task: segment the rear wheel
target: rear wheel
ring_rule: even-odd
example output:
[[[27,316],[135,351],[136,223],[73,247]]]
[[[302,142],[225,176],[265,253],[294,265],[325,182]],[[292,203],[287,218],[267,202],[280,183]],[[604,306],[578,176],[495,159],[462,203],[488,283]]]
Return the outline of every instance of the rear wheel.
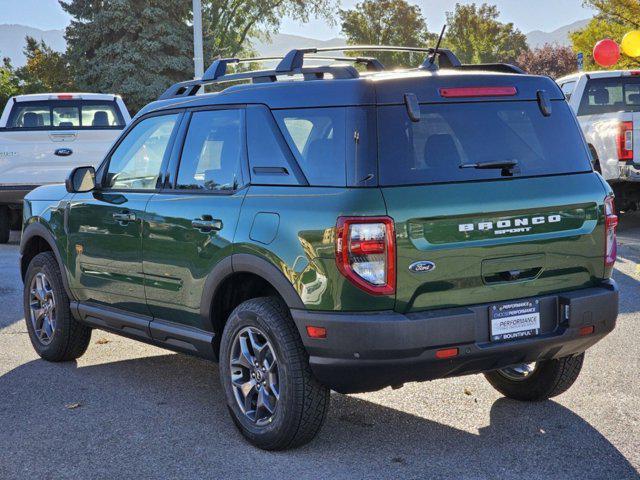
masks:
[[[0,244],[8,243],[10,234],[10,214],[8,206],[0,206]]]
[[[575,356],[543,361],[532,364],[515,365],[494,371],[485,373],[485,377],[494,388],[507,397],[523,401],[541,401],[562,394],[571,387],[577,378],[581,370],[584,358],[584,353]]]
[[[247,440],[259,448],[270,450],[279,450],[298,447],[312,440],[321,428],[329,406],[329,389],[316,380],[309,367],[307,354],[287,308],[276,298],[267,297],[249,300],[241,304],[232,312],[224,329],[220,352],[220,377],[229,409],[235,423]]]
[[[24,308],[26,325],[32,345],[40,357],[46,360],[56,362],[73,360],[81,356],[86,350],[89,344],[91,336],[91,329],[75,320],[70,312],[70,302],[63,285],[61,275],[57,261],[51,252],[44,252],[35,256],[29,264],[24,281]]]

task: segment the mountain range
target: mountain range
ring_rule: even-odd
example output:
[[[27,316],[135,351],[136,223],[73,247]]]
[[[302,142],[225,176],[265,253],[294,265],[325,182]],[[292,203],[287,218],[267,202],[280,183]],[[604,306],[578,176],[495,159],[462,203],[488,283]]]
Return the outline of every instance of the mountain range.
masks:
[[[22,51],[25,44],[25,36],[29,35],[39,40],[43,39],[53,50],[61,51],[65,50],[64,30],[42,30],[28,26],[11,24],[0,24],[0,58],[7,57],[11,59],[14,66],[22,66],[26,62]],[[347,42],[341,38],[335,38],[328,40],[321,40],[305,37],[280,33],[271,36],[269,41],[256,39],[252,42],[255,49],[261,56],[275,56],[295,47],[301,48],[314,46],[321,47],[327,47],[343,45]],[[570,45],[569,33],[584,27],[589,21],[588,19],[575,22],[550,32],[545,32],[538,30],[527,33],[528,44],[533,48],[549,43],[555,43],[563,45]]]

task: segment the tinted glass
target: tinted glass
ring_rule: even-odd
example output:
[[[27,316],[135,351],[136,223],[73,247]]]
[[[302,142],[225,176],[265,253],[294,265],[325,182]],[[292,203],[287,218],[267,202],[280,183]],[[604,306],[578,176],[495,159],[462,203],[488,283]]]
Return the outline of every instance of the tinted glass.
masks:
[[[251,106],[246,109],[247,121],[247,144],[252,182],[256,184],[285,185],[295,185],[299,183],[293,170],[294,161],[289,150],[269,110],[263,106]]]
[[[612,78],[606,78],[592,79],[588,81],[578,112],[579,116],[627,111],[628,112],[640,112],[640,77],[616,77]]]
[[[273,111],[274,115],[301,169],[304,173],[310,185],[325,186],[345,186],[346,182],[345,154],[346,148],[346,108],[318,108],[316,109],[295,109]]]
[[[111,156],[106,176],[106,187],[116,189],[139,190],[151,190],[156,188],[162,165],[170,140],[178,118],[176,114],[151,117],[141,121],[129,132]]]
[[[124,126],[124,121],[115,102],[111,101],[53,100],[49,101],[19,102],[12,108],[7,128],[52,129],[116,128],[121,130]]]
[[[466,164],[503,161],[516,161],[518,166],[513,170],[514,176],[531,176],[567,173],[591,170],[588,154],[577,124],[566,101],[553,101],[553,114],[548,117],[543,116],[537,102],[483,102],[431,105],[421,105],[421,122],[411,122],[404,106],[378,107],[379,166],[381,183],[385,185],[403,185],[502,178],[500,169],[460,168]]]
[[[241,110],[215,110],[195,112],[192,116],[182,152],[178,175],[176,188],[202,190],[235,190],[240,182],[241,159],[243,158],[244,142],[243,143],[244,131]]]

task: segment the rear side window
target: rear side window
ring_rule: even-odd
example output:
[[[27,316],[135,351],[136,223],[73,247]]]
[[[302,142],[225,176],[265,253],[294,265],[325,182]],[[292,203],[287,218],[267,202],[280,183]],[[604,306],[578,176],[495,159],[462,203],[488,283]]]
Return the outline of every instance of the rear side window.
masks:
[[[585,91],[578,110],[578,116],[610,113],[626,111],[627,112],[640,112],[640,77],[614,77],[612,78],[604,78],[590,79],[587,84]]]
[[[48,101],[18,102],[14,104],[8,121],[7,128],[16,129],[30,129],[34,130],[43,129],[124,129],[125,123],[115,101],[54,100]]]
[[[575,81],[568,81],[570,82],[566,82],[561,85],[561,89],[565,96],[567,100],[570,100],[572,94],[575,88],[577,82]]]
[[[409,119],[405,106],[384,106],[378,108],[378,128],[380,180],[382,185],[406,185],[466,181],[503,178],[500,169],[486,169],[464,168],[463,165],[491,162],[516,161],[513,176],[532,176],[590,171],[591,167],[583,138],[567,103],[563,101],[553,101],[552,116],[544,117],[536,101],[523,102],[481,102],[420,105],[420,122],[413,122]]]
[[[310,109],[277,110],[273,112],[276,119],[301,169],[304,173],[310,185],[325,186],[345,186],[346,180],[345,149],[346,117],[345,108],[318,108]]]

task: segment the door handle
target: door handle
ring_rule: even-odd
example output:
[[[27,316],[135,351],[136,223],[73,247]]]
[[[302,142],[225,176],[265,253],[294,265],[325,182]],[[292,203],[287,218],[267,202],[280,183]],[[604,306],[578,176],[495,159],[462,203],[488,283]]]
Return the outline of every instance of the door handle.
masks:
[[[113,213],[112,215],[114,219],[115,220],[119,222],[125,223],[132,222],[136,220],[136,216],[135,213],[124,211],[126,212]]]
[[[223,226],[222,221],[218,219],[214,219],[208,215],[203,215],[202,218],[192,220],[192,226],[197,229],[203,232],[217,231],[221,230]]]

